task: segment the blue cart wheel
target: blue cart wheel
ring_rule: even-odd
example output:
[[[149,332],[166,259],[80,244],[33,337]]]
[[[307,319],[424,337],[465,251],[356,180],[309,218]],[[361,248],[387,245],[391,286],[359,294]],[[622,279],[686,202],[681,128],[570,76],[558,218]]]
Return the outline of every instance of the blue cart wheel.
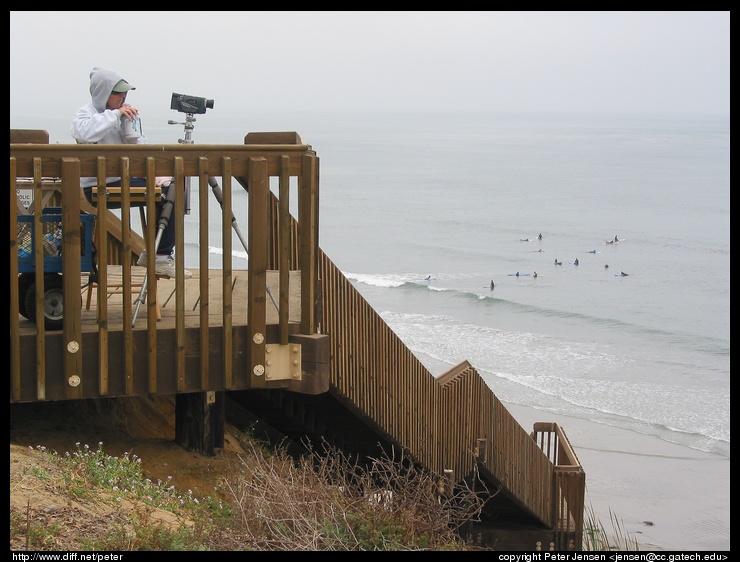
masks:
[[[63,276],[54,273],[44,275],[44,287],[43,308],[45,327],[48,330],[58,330],[63,328],[63,312],[64,308],[63,297]],[[36,290],[35,281],[28,288],[26,292],[25,307],[28,314],[28,319],[36,323]]]
[[[24,273],[20,273],[18,277],[19,289],[19,312],[23,317],[28,319],[29,317],[26,307],[26,300],[29,287],[35,282],[35,273],[30,273],[26,272]]]

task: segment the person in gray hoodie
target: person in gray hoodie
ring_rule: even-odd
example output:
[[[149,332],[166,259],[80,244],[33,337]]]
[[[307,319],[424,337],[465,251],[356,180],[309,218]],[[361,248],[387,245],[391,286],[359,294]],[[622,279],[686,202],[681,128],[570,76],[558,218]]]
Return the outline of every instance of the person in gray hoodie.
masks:
[[[79,144],[142,144],[148,142],[141,131],[138,137],[128,137],[124,134],[123,123],[125,119],[136,119],[139,114],[138,109],[127,102],[128,91],[137,89],[114,71],[96,66],[90,73],[90,89],[91,101],[78,109],[72,122],[70,131],[72,136]],[[175,278],[175,270],[173,254],[175,243],[175,216],[170,216],[168,223],[162,232],[155,262],[155,272],[157,276]],[[82,177],[81,186],[87,199],[92,203],[92,189],[97,183],[97,177]],[[121,186],[121,177],[106,177],[106,186]],[[146,186],[146,179],[131,177],[131,186]],[[137,265],[146,265],[146,251],[139,256]],[[165,198],[171,182],[164,182],[161,188]],[[184,278],[192,277],[192,273],[185,269]],[[157,212],[161,214],[161,203],[157,203]]]

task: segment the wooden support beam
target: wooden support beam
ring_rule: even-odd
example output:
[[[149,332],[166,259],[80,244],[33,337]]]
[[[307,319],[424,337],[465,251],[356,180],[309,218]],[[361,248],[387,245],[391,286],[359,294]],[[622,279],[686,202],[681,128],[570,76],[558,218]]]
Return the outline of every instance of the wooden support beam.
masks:
[[[215,456],[215,449],[224,447],[225,401],[225,395],[223,391],[207,391],[207,392],[176,394],[175,422],[176,432],[175,441],[185,449],[208,456]]]

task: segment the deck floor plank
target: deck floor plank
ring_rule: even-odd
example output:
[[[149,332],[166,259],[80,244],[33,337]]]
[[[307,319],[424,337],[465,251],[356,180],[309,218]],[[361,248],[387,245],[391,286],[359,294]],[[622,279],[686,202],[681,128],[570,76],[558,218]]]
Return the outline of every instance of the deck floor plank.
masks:
[[[248,287],[247,270],[233,270],[232,275],[233,290],[232,299],[232,324],[237,325],[247,325],[247,291]],[[184,309],[185,327],[198,327],[200,320],[200,269],[192,269],[192,278],[184,280],[185,288]],[[162,315],[156,326],[165,329],[174,328],[176,316],[175,279],[158,279],[157,290]],[[217,326],[222,324],[223,293],[222,270],[209,270],[209,326]],[[108,296],[108,331],[123,331],[123,294],[113,294]],[[93,288],[92,303],[90,309],[86,311],[87,287],[81,290],[82,322],[82,333],[98,331],[96,306],[97,302],[97,290]],[[290,306],[289,323],[300,323],[300,271],[290,271]],[[278,310],[267,295],[266,325],[275,325],[279,322]],[[274,295],[279,293],[279,275],[277,271],[267,271],[267,283]],[[138,313],[134,329],[146,329],[147,305],[143,302]],[[20,321],[20,332],[23,336],[35,331],[35,324],[21,316]],[[81,288],[88,282],[88,273],[83,273],[81,277]],[[138,298],[139,289],[131,295],[132,303]]]

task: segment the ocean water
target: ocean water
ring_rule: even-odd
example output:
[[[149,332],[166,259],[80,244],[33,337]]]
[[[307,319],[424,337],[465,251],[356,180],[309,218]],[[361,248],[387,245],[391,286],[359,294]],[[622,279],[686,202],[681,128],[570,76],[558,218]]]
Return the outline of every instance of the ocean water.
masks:
[[[644,116],[600,117],[596,116],[398,115],[309,122],[297,129],[321,157],[320,246],[413,352],[437,375],[467,358],[498,397],[514,410],[532,408],[536,421],[558,421],[564,426],[586,470],[589,499],[602,523],[617,513],[644,549],[729,549],[730,369],[730,292],[729,119]]]
[[[561,414],[599,420],[704,451],[729,455],[729,121],[718,119],[551,117],[509,117],[472,115],[443,118],[399,116],[348,125],[325,148],[313,142],[321,159],[321,246],[402,339],[438,373],[466,358],[472,363],[502,400]]]
[[[648,116],[443,114],[324,115],[293,113],[226,118],[214,112],[198,117],[194,142],[240,144],[248,131],[296,130],[320,157],[320,246],[406,344],[436,376],[467,358],[505,405],[534,409],[538,421],[563,418],[598,428],[568,433],[575,447],[592,447],[593,432],[619,430],[624,463],[652,453],[677,461],[664,476],[687,507],[702,501],[710,515],[681,514],[696,526],[711,530],[680,543],[681,530],[645,529],[650,545],[661,548],[729,549],[730,367],[729,263],[730,259],[729,116]],[[588,490],[598,499],[595,508],[608,521],[620,466],[603,475],[597,452],[589,454],[594,466],[585,465]],[[657,486],[647,485],[638,497],[667,519],[677,507]],[[149,142],[173,142],[182,131],[144,121]],[[248,255],[234,237],[234,267],[246,267]],[[186,263],[197,265],[197,238],[187,238]],[[237,187],[233,193],[238,224],[247,225],[239,214],[247,195]],[[193,212],[186,219],[188,237],[197,231],[197,197],[192,197]],[[210,248],[211,267],[219,267],[222,251],[217,244]],[[213,240],[220,240],[220,221],[212,220]],[[698,460],[702,461],[698,473],[681,468]],[[697,477],[715,486],[696,486]],[[214,199],[209,209],[221,216]]]

